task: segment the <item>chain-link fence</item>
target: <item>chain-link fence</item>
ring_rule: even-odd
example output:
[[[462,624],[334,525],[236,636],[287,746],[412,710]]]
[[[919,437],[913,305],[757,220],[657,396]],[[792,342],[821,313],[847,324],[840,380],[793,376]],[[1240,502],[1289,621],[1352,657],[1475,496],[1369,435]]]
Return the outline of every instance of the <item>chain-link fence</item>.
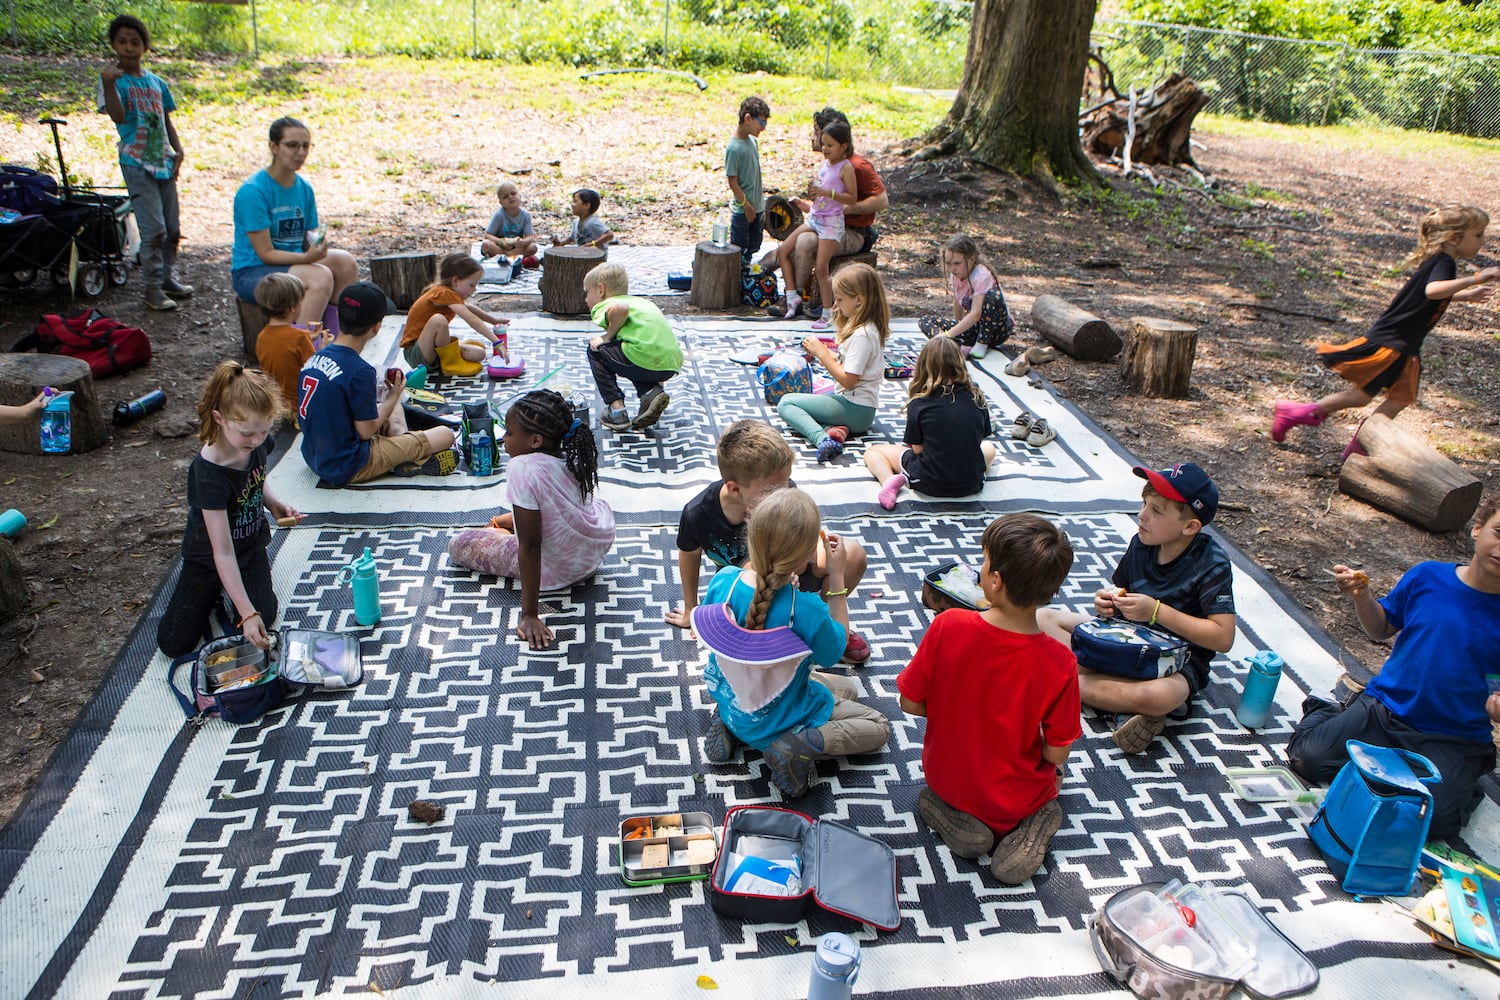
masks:
[[[1482,137],[1500,136],[1500,57],[1401,50],[1359,49],[1338,43],[1279,38],[1189,26],[1100,19],[1094,26],[1093,43],[1123,94],[1132,86],[1143,89],[1175,70],[1190,76],[1211,99],[1207,111],[1236,117],[1285,123],[1319,125],[1358,121],[1376,121],[1399,128],[1449,132]]]

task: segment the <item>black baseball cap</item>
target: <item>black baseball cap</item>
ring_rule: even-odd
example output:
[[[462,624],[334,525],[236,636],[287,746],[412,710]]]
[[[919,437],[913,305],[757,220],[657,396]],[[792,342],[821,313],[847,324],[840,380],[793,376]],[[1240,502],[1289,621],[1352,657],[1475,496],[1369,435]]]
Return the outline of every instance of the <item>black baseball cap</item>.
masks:
[[[387,315],[388,303],[386,293],[373,283],[360,282],[349,285],[340,292],[337,298],[337,304],[341,331],[362,331],[379,323]]]

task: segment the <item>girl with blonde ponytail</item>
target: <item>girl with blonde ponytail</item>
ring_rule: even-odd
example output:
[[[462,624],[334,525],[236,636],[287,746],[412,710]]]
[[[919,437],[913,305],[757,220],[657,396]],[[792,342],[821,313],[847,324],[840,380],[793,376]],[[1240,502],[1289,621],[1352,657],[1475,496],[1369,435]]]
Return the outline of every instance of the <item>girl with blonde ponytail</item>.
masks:
[[[762,751],[771,780],[788,800],[806,794],[815,773],[815,760],[879,750],[889,738],[889,721],[876,710],[857,702],[858,686],[848,679],[813,671],[813,666],[834,666],[844,652],[848,624],[845,546],[837,535],[821,532],[818,508],[807,494],[785,487],[757,505],[747,529],[749,561],[744,568],[722,568],[710,581],[703,606],[695,609],[693,620],[700,636],[711,649],[704,680],[716,705],[704,749],[709,763],[727,763],[740,743]],[[816,558],[821,544],[828,572],[826,598],[797,588],[795,574]]]

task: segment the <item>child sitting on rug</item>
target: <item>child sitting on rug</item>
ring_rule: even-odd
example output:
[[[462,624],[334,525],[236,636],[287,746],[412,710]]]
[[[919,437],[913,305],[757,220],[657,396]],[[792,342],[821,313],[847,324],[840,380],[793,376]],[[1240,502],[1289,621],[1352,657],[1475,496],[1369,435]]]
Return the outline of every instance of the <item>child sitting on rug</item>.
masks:
[[[749,565],[725,567],[711,579],[700,615],[716,611],[711,605],[726,605],[735,623],[752,632],[787,626],[810,650],[800,661],[747,671],[711,652],[703,677],[716,706],[704,747],[705,758],[712,763],[729,762],[741,742],[763,752],[771,781],[788,800],[808,792],[817,760],[875,751],[886,745],[890,723],[880,712],[857,701],[857,686],[846,678],[812,672],[813,665],[830,666],[837,663],[846,641],[848,588],[844,584],[845,551],[838,536],[821,532],[819,512],[811,498],[797,489],[780,489],[759,505],[748,527]],[[792,577],[820,556],[826,562],[831,586],[827,601],[794,585]]]
[[[827,395],[799,393],[783,396],[777,405],[778,413],[795,431],[815,447],[819,464],[842,454],[847,438],[865,433],[873,424],[885,370],[884,347],[890,333],[890,315],[885,293],[877,272],[865,263],[853,263],[841,268],[832,278],[832,306],[837,326],[836,341],[839,349],[836,356],[815,334],[804,339],[803,346],[824,367],[837,384],[836,393]]]
[[[483,369],[487,351],[478,345],[459,341],[450,332],[450,323],[456,314],[491,345],[497,342],[499,329],[510,322],[469,303],[483,275],[483,265],[465,253],[453,253],[443,257],[439,265],[437,278],[413,304],[408,312],[401,340],[405,360],[412,369],[425,365],[431,371],[453,376],[473,376]]]
[[[581,188],[573,193],[571,207],[574,218],[569,233],[555,235],[553,241],[554,246],[574,245],[603,248],[616,239],[615,235],[597,215],[601,202],[599,192],[586,188]]]
[[[292,325],[298,316],[305,291],[302,281],[290,272],[278,272],[264,276],[255,286],[255,300],[268,315],[268,322],[256,339],[256,355],[262,371],[278,384],[288,412],[294,414],[297,407],[302,365],[324,344],[321,332],[315,340],[306,329]]]
[[[717,445],[717,461],[721,479],[704,489],[685,506],[679,520],[677,563],[683,595],[682,607],[666,612],[665,621],[680,628],[691,628],[691,614],[698,603],[699,578],[704,554],[720,569],[745,565],[749,555],[745,526],[759,504],[779,489],[788,488],[795,456],[783,437],[762,420],[744,419],[731,424]],[[797,572],[798,588],[828,597],[830,584],[825,549],[819,548],[812,562]],[[858,541],[846,538],[842,542],[845,554],[843,581],[851,593],[861,581],[867,562],[865,551]],[[872,653],[867,642],[849,628],[842,660],[857,666],[867,661]]]
[[[497,187],[497,198],[500,206],[492,217],[481,239],[481,253],[486,256],[507,255],[528,258],[531,265],[535,265],[538,246],[530,213],[522,206],[518,186],[506,180]]]
[[[1079,679],[1073,654],[1039,628],[1036,610],[1051,599],[1066,578],[1074,558],[1068,537],[1049,521],[1033,514],[1012,514],[994,520],[983,533],[984,562],[979,582],[990,605],[984,612],[953,609],[940,613],[926,632],[913,659],[897,678],[902,711],[927,718],[922,760],[926,784],[918,795],[918,812],[957,857],[971,859],[992,852],[991,871],[1002,884],[1020,885],[1036,874],[1063,816],[1058,801],[1059,771],[1081,733]]]
[[[1146,480],[1136,534],[1111,577],[1114,587],[1098,590],[1093,603],[1098,617],[1119,617],[1153,626],[1187,641],[1191,653],[1182,672],[1154,679],[1132,679],[1080,669],[1081,702],[1102,712],[1116,713],[1115,744],[1127,754],[1142,753],[1165,728],[1166,716],[1187,717],[1191,699],[1209,685],[1211,657],[1232,647],[1236,626],[1231,565],[1225,552],[1201,529],[1213,519],[1219,503],[1218,490],[1206,472],[1194,463],[1183,463],[1159,472],[1135,466],[1134,474]],[[1092,616],[1045,607],[1037,617],[1046,632],[1070,645],[1073,628]]]
[[[1493,770],[1496,760],[1492,724],[1500,721],[1500,695],[1489,680],[1500,674],[1500,648],[1494,640],[1500,633],[1500,502],[1493,498],[1478,509],[1472,530],[1474,553],[1467,565],[1427,561],[1411,568],[1382,600],[1374,598],[1367,574],[1342,565],[1333,567],[1340,591],[1351,596],[1362,628],[1376,642],[1395,636],[1395,645],[1380,671],[1347,707],[1312,696],[1304,704],[1304,716],[1287,744],[1286,757],[1293,770],[1315,783],[1328,784],[1349,758],[1346,744],[1349,739],[1418,753],[1428,758],[1441,774],[1441,782],[1430,787],[1434,800],[1429,836],[1443,839],[1457,834],[1483,796],[1479,779]]]
[[[986,470],[998,451],[986,438],[993,432],[990,414],[983,392],[971,381],[958,340],[948,337],[934,337],[919,352],[910,384],[904,440],[907,447],[878,444],[867,446],[863,461],[882,486],[877,497],[883,509],[893,510],[902,487],[909,485],[918,492],[937,497],[959,497],[972,495],[982,490]]]
[[[989,349],[1000,345],[1012,334],[1014,327],[1005,299],[992,270],[980,260],[977,246],[969,236],[955,235],[945,244],[942,257],[953,301],[953,318],[931,315],[919,318],[919,329],[927,337],[946,336],[971,349],[969,356],[978,359],[984,357]]]
[[[450,542],[449,553],[455,563],[482,573],[521,579],[521,613],[516,632],[533,650],[547,647],[554,633],[539,617],[539,591],[565,589],[595,573],[614,542],[615,522],[611,509],[596,493],[598,482],[598,454],[592,430],[572,415],[571,407],[559,393],[538,389],[523,396],[506,413],[503,444],[508,455],[508,490],[513,512],[492,518],[489,527],[465,530]]]
[[[201,447],[188,469],[188,520],[181,548],[182,566],[157,631],[157,645],[168,657],[180,657],[201,645],[209,633],[211,612],[227,597],[244,638],[262,650],[270,647],[268,629],[279,612],[267,551],[271,536],[264,510],[269,509],[277,518],[304,516],[274,496],[265,483],[269,456],[275,444],[268,434],[283,411],[278,388],[266,376],[235,361],[221,361],[205,385],[197,409]]]
[[[406,386],[400,369],[389,369],[383,381],[359,353],[378,331],[387,309],[386,292],[371,283],[357,283],[347,286],[337,297],[340,331],[331,344],[314,354],[302,368],[298,417],[303,430],[301,452],[308,468],[332,486],[362,483],[391,471],[399,475],[448,475],[456,469],[459,457],[453,450],[454,433],[445,426],[406,432],[400,401]],[[382,385],[387,395],[381,401],[377,387]]]
[[[648,299],[629,295],[629,276],[621,264],[603,263],[590,270],[584,279],[585,295],[592,321],[606,332],[589,340],[588,360],[598,389],[607,406],[600,423],[609,430],[644,429],[656,424],[671,401],[663,384],[681,371],[684,356],[670,325],[660,309]],[[618,375],[630,380],[638,395],[638,413],[634,420],[629,417],[618,382]]]
[[[1352,384],[1311,404],[1282,400],[1275,402],[1271,436],[1279,444],[1294,425],[1320,426],[1330,413],[1347,408],[1364,406],[1383,390],[1387,396],[1375,412],[1392,418],[1416,400],[1420,370],[1419,353],[1424,340],[1444,314],[1450,302],[1485,302],[1494,292],[1484,284],[1500,281],[1500,267],[1492,266],[1463,277],[1456,276],[1455,258],[1473,258],[1480,250],[1489,218],[1483,210],[1472,206],[1448,205],[1426,214],[1420,225],[1417,244],[1403,266],[1420,265],[1366,335],[1342,345],[1320,344],[1317,348],[1320,361]],[[1344,450],[1343,459],[1360,450],[1357,431]]]

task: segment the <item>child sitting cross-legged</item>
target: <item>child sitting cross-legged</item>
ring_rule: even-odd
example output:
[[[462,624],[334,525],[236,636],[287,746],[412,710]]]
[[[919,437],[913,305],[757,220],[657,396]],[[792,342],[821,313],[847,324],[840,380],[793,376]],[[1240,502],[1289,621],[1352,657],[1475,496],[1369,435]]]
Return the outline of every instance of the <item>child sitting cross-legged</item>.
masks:
[[[847,679],[814,672],[812,667],[837,664],[845,644],[848,615],[843,575],[845,552],[838,536],[821,532],[818,508],[808,495],[796,489],[781,489],[759,504],[748,528],[749,566],[724,568],[710,581],[705,602],[693,619],[711,651],[704,677],[716,707],[704,748],[706,759],[714,763],[728,762],[741,742],[763,752],[772,782],[788,800],[808,792],[817,760],[879,750],[889,738],[889,722],[880,712],[857,701],[857,686]],[[741,662],[711,638],[725,632],[763,632],[785,626],[800,643],[796,651],[773,662]],[[794,585],[793,576],[811,560],[823,548],[832,586],[827,601]],[[704,620],[712,613],[721,615],[719,623]],[[731,621],[721,620],[726,608]]]
[[[1115,744],[1127,754],[1142,753],[1164,729],[1167,716],[1186,717],[1191,699],[1209,684],[1212,655],[1230,650],[1236,631],[1231,564],[1221,547],[1201,529],[1212,520],[1218,508],[1218,490],[1206,472],[1194,463],[1182,463],[1160,472],[1137,467],[1132,471],[1146,481],[1137,530],[1112,577],[1113,587],[1098,590],[1093,601],[1096,615],[1146,623],[1187,641],[1191,656],[1181,672],[1153,679],[1132,679],[1081,669],[1079,677],[1083,704],[1116,715]],[[1071,644],[1073,629],[1091,616],[1046,607],[1038,615],[1038,622],[1054,637]]]
[[[922,748],[926,785],[918,796],[919,813],[957,857],[972,859],[991,852],[991,871],[1003,884],[1021,885],[1036,873],[1061,822],[1058,773],[1074,741],[1081,736],[1079,683],[1073,654],[1038,626],[1036,610],[1054,596],[1072,566],[1073,552],[1067,536],[1043,517],[1016,513],[994,520],[983,533],[984,560],[980,583],[990,607],[982,612],[954,609],[939,614],[923,638],[914,658],[896,679],[903,711],[928,718]]]
[[[777,491],[789,487],[795,455],[783,437],[762,420],[745,419],[733,423],[717,443],[717,461],[721,479],[704,489],[685,506],[680,517],[677,539],[679,576],[683,592],[682,607],[666,612],[666,621],[680,628],[690,628],[691,615],[698,602],[700,572],[705,554],[718,568],[745,566],[749,556],[745,527],[760,503]],[[798,588],[832,598],[831,574],[826,562],[826,551],[819,546],[812,560],[797,571]],[[863,547],[855,539],[844,539],[843,586],[852,593],[865,573],[867,559]],[[872,655],[868,643],[849,628],[841,660],[858,666]]]

